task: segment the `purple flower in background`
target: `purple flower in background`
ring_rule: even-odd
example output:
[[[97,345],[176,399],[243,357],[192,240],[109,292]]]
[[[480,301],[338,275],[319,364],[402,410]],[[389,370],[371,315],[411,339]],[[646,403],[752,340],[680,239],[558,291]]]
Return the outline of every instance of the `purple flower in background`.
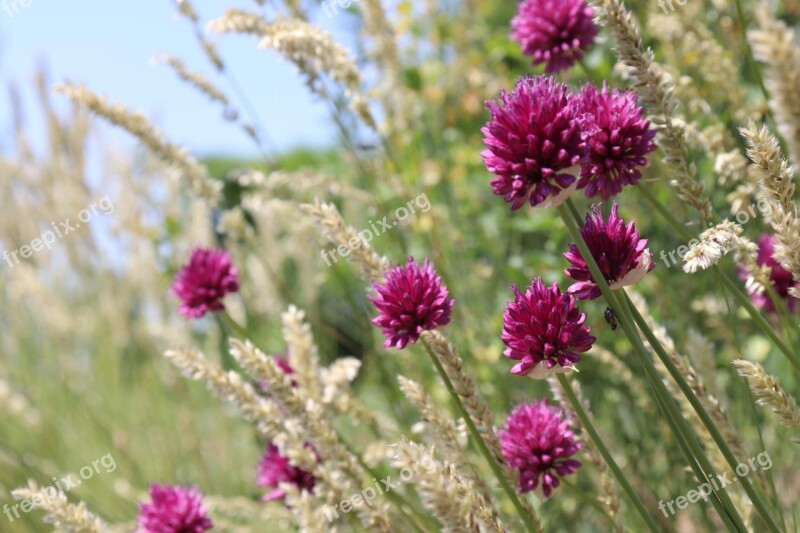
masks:
[[[581,109],[584,114],[585,137],[589,148],[588,157],[583,164],[578,188],[583,189],[586,197],[600,196],[604,201],[621,192],[624,185],[632,185],[639,181],[642,175],[641,170],[648,162],[646,155],[657,148],[653,139],[657,133],[650,126],[650,122],[643,118],[643,109],[637,105],[637,96],[631,91],[610,90],[604,85],[600,92],[592,85],[587,85],[580,95]]]
[[[575,472],[582,464],[578,461],[570,458],[581,449],[581,443],[577,441],[574,433],[569,428],[569,424],[560,408],[548,405],[547,399],[528,404],[522,404],[515,407],[506,422],[506,429],[500,431],[502,453],[510,467],[519,471],[519,486],[523,494],[540,487],[545,497],[549,497],[554,489],[560,485],[559,478]]]
[[[316,479],[311,473],[292,465],[287,458],[281,455],[278,449],[273,443],[267,445],[265,454],[258,465],[257,474],[257,484],[261,487],[273,489],[262,497],[262,501],[269,501],[283,499],[287,493],[280,487],[280,483],[289,483],[301,490],[312,491],[316,483]]]
[[[140,533],[201,533],[211,529],[213,524],[206,514],[206,509],[202,504],[203,494],[194,488],[175,486],[161,486],[154,483],[149,490],[151,503],[140,503],[138,522]]]
[[[504,355],[510,359],[520,361],[512,369],[510,373],[538,378],[542,378],[553,372],[567,372],[572,370],[574,364],[580,361],[579,353],[588,352],[596,338],[590,335],[590,328],[584,325],[586,317],[575,304],[574,298],[570,295],[561,293],[556,283],[549,287],[545,286],[541,278],[535,278],[524,295],[514,286],[515,301],[509,302],[503,316],[503,326],[502,339],[506,346]]]
[[[382,328],[382,333],[386,336],[385,347],[394,347],[402,349],[409,344],[415,343],[422,331],[431,330],[449,323],[454,302],[449,296],[448,291],[427,258],[420,267],[414,262],[413,258],[409,258],[405,266],[397,266],[389,270],[383,283],[372,282],[376,296],[368,297],[380,314],[371,322]]]
[[[759,238],[756,260],[758,266],[767,266],[771,269],[769,278],[775,292],[785,303],[791,313],[796,313],[800,307],[800,301],[789,293],[790,289],[795,288],[800,289],[800,283],[795,282],[791,273],[782,266],[774,257],[774,248],[776,241],[775,237],[765,233]],[[754,304],[768,312],[775,312],[776,308],[768,292],[764,291],[759,293],[750,293]],[[740,276],[743,280],[748,278],[749,274],[746,268],[740,268]]]
[[[603,218],[599,204],[592,206],[592,213],[586,215],[585,223],[580,232],[600,270],[611,289],[617,289],[634,284],[655,267],[652,254],[646,249],[647,239],[641,239],[633,221],[626,226],[623,219],[618,216],[618,203],[614,202],[607,223]],[[579,299],[594,299],[602,295],[576,245],[570,244],[568,253],[563,254],[573,266],[565,270],[566,275],[577,281],[566,291],[573,294]]]
[[[593,43],[599,30],[593,21],[594,13],[584,0],[523,0],[518,6],[517,14],[511,21],[512,37],[520,44],[524,54],[532,57],[533,65],[546,63],[546,73],[555,73],[570,67],[579,60]]]
[[[487,149],[481,154],[488,170],[497,176],[490,183],[496,195],[501,195],[514,211],[528,202],[532,206],[549,207],[561,204],[576,187],[580,163],[587,150],[586,142],[582,138],[582,127],[579,118],[579,102],[565,84],[555,82],[551,77],[538,76],[520,78],[511,94],[501,90],[499,103],[487,100],[486,106],[493,118],[481,129]]]
[[[199,248],[193,251],[190,260],[178,273],[171,290],[181,301],[179,312],[189,318],[199,318],[208,312],[216,312],[224,309],[223,298],[227,293],[238,292],[239,286],[237,271],[232,265],[231,259],[226,250],[219,249],[215,250]]]

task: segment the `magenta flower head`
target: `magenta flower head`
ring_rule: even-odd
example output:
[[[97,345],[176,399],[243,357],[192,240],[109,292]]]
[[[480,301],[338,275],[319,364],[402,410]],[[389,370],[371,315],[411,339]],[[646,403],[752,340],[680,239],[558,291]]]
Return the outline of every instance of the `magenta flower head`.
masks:
[[[504,354],[508,358],[519,362],[511,369],[511,373],[541,379],[554,372],[569,372],[575,369],[573,365],[580,361],[579,353],[588,352],[596,338],[590,335],[590,328],[585,326],[586,314],[580,312],[571,295],[561,293],[556,283],[549,287],[545,286],[541,278],[535,278],[531,283],[527,291],[523,294],[514,286],[515,301],[508,303],[503,316],[503,326],[502,339],[506,347]]]
[[[554,489],[560,485],[559,478],[575,472],[581,465],[581,461],[570,459],[583,447],[569,428],[569,422],[565,419],[561,409],[550,405],[544,399],[530,404],[522,404],[515,407],[506,422],[506,429],[500,431],[502,453],[510,467],[519,471],[519,487],[523,493],[540,488],[545,497],[549,497]]]
[[[286,457],[281,455],[277,447],[270,442],[267,446],[265,454],[259,464],[257,471],[257,484],[261,487],[273,489],[262,497],[262,501],[280,500],[286,496],[286,492],[280,487],[280,483],[287,483],[296,486],[299,490],[312,491],[316,483],[316,479],[311,473],[292,465]]]
[[[551,77],[538,76],[520,78],[511,94],[501,90],[499,103],[490,100],[486,104],[492,119],[481,129],[487,149],[481,153],[487,169],[496,176],[490,183],[496,195],[502,195],[514,211],[528,202],[532,206],[545,207],[556,206],[563,202],[576,187],[580,163],[588,148],[583,138],[577,96],[571,93],[565,84],[555,82]]]
[[[578,188],[583,189],[586,197],[600,196],[604,201],[620,192],[624,185],[632,185],[639,181],[642,175],[641,170],[648,162],[646,155],[656,149],[654,138],[657,132],[650,128],[650,122],[643,118],[643,109],[638,106],[635,93],[628,91],[609,90],[605,84],[600,92],[592,85],[587,85],[580,95],[581,105],[585,121],[585,134],[589,150],[587,159],[583,162]]]
[[[570,67],[579,60],[593,43],[599,30],[593,21],[594,13],[584,0],[523,0],[518,6],[517,14],[511,22],[512,36],[520,44],[524,54],[532,57],[533,65],[546,63],[546,73],[556,73]]]
[[[800,307],[800,300],[790,295],[790,289],[795,288],[800,290],[800,283],[795,282],[791,273],[782,266],[774,257],[775,237],[765,233],[759,238],[756,264],[761,267],[766,266],[770,268],[770,280],[775,293],[783,300],[791,313],[796,313]],[[750,293],[754,304],[768,312],[772,313],[777,310],[769,294],[765,291]],[[740,268],[740,276],[743,280],[750,276],[746,268]]]
[[[224,309],[223,298],[227,293],[237,292],[239,288],[237,273],[227,252],[221,249],[215,250],[199,248],[193,251],[189,261],[178,273],[171,290],[181,301],[179,312],[189,318],[199,318],[208,312],[216,312]]]
[[[414,262],[413,258],[409,258],[406,265],[394,267],[386,274],[384,283],[372,282],[376,296],[368,298],[380,314],[371,322],[382,328],[382,332],[387,338],[383,346],[402,349],[409,344],[415,343],[423,331],[431,330],[449,323],[454,300],[449,298],[449,292],[427,258],[420,267]]]
[[[655,267],[653,256],[646,247],[647,239],[640,239],[633,220],[626,226],[623,219],[618,216],[618,203],[614,202],[607,223],[603,218],[599,204],[592,206],[592,213],[586,215],[585,223],[580,232],[598,266],[610,288],[614,290],[632,285],[637,282]],[[568,292],[575,295],[579,299],[594,299],[600,296],[601,292],[580,252],[575,244],[570,244],[568,253],[563,254],[573,266],[564,271],[566,275],[577,281],[568,288]]]
[[[211,529],[213,525],[211,520],[206,515],[206,509],[202,504],[203,494],[194,488],[175,486],[160,486],[154,483],[149,490],[151,503],[140,503],[140,510],[138,519],[139,533],[201,533]]]

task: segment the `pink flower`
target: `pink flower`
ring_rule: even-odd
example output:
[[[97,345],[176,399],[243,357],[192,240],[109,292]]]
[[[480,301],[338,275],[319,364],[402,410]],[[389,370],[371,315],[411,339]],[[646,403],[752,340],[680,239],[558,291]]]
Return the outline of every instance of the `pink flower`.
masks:
[[[578,100],[565,85],[554,81],[551,77],[538,76],[520,78],[511,94],[501,90],[500,96],[501,104],[489,100],[486,105],[492,117],[481,130],[487,147],[481,154],[488,170],[497,176],[490,182],[496,195],[502,195],[505,201],[511,204],[512,211],[518,209],[527,202],[532,206],[548,207],[561,204],[576,187],[580,163],[587,151],[586,142],[582,139]]]
[[[578,188],[583,189],[587,198],[599,195],[604,201],[620,192],[624,185],[632,185],[639,181],[642,175],[640,169],[648,163],[646,155],[658,148],[653,141],[656,131],[650,128],[650,122],[643,118],[643,109],[638,106],[635,93],[628,91],[609,90],[604,83],[602,91],[598,91],[593,85],[587,85],[580,95],[582,112],[585,113],[585,136],[589,149],[588,158],[583,164]]]
[[[140,503],[138,522],[140,533],[201,533],[211,529],[213,525],[210,519],[206,515],[206,509],[202,504],[203,494],[194,488],[175,486],[161,486],[154,484],[150,489],[151,503]]]
[[[546,73],[555,73],[570,67],[579,60],[593,43],[599,29],[593,22],[594,13],[584,0],[523,0],[518,6],[517,14],[511,22],[512,36],[521,46],[524,54],[532,57],[534,66],[546,62]]]
[[[800,283],[795,282],[791,273],[782,266],[774,257],[774,246],[777,238],[765,233],[759,238],[756,260],[757,266],[767,266],[771,269],[769,278],[775,292],[786,304],[791,313],[796,313],[800,307],[800,300],[792,296],[789,291],[793,288],[800,290]],[[768,292],[764,291],[760,293],[751,293],[754,305],[774,314],[776,309]],[[743,280],[750,276],[745,268],[740,268],[740,276]]]
[[[194,250],[188,263],[178,273],[171,290],[181,301],[179,312],[189,318],[199,318],[208,312],[216,312],[224,309],[223,298],[227,293],[238,292],[239,286],[237,271],[232,265],[231,258],[225,250],[214,250],[198,248]]]
[[[427,259],[419,266],[414,262],[413,258],[409,258],[406,265],[393,267],[386,275],[384,283],[372,282],[376,296],[368,298],[380,314],[371,322],[382,328],[382,333],[386,336],[385,347],[394,347],[402,349],[410,343],[415,343],[423,331],[434,329],[449,323],[454,302],[449,296],[447,288],[442,284],[441,279]]]
[[[510,373],[538,378],[542,378],[552,372],[569,372],[580,359],[578,354],[588,351],[596,338],[590,335],[590,328],[585,326],[586,316],[575,304],[574,298],[570,295],[561,293],[556,283],[549,287],[545,286],[540,277],[530,281],[530,288],[523,294],[514,286],[515,301],[509,302],[503,316],[503,326],[502,339],[506,347],[504,355],[510,359],[520,361],[512,369]]]
[[[561,409],[548,405],[546,399],[529,404],[522,404],[515,407],[506,422],[506,429],[500,433],[502,452],[510,467],[519,471],[519,487],[523,493],[539,488],[541,481],[541,488],[545,497],[549,497],[554,489],[560,485],[559,478],[575,472],[582,464],[578,461],[570,458],[580,450],[582,446],[576,439],[575,434],[570,429]]]
[[[262,501],[269,501],[283,499],[287,493],[280,487],[281,482],[291,484],[301,490],[312,491],[316,483],[316,479],[311,473],[292,465],[287,458],[281,455],[274,444],[268,443],[264,456],[258,466],[257,473],[257,482],[259,486],[273,489],[262,497]]]
[[[640,239],[633,220],[626,226],[623,219],[618,216],[618,203],[614,202],[607,223],[603,218],[599,204],[592,206],[592,213],[586,215],[585,223],[580,232],[600,270],[611,289],[617,289],[634,284],[655,267],[652,254],[646,249],[647,239]],[[573,266],[564,271],[566,275],[577,281],[566,290],[580,299],[594,299],[602,295],[576,245],[570,244],[568,253],[563,254]]]

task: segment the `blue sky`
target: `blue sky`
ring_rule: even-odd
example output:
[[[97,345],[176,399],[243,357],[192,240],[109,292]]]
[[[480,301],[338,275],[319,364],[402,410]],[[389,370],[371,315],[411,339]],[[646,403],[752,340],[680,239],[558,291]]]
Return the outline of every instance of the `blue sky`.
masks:
[[[152,63],[153,56],[166,53],[181,58],[190,69],[204,73],[235,101],[235,94],[226,79],[217,77],[203,55],[186,20],[178,16],[172,0],[129,2],[101,0],[26,0],[29,4],[10,17],[0,0],[0,82],[4,97],[0,99],[0,151],[9,145],[10,104],[4,93],[9,83],[16,83],[23,93],[25,114],[34,136],[41,138],[42,131],[33,90],[33,76],[39,66],[46,66],[52,83],[68,80],[81,83],[150,116],[166,133],[170,139],[189,148],[198,155],[218,154],[255,155],[253,144],[236,128],[230,127],[221,117],[221,109],[208,103],[207,99],[179,80],[167,66]],[[274,147],[281,151],[298,146],[324,146],[334,143],[335,134],[323,105],[313,100],[292,67],[271,51],[256,49],[257,40],[251,36],[215,35],[222,56],[255,107]],[[236,6],[251,10],[258,7],[254,1],[232,0],[222,3],[209,0],[195,0],[193,4],[203,20],[220,17],[226,7]],[[345,43],[354,37],[344,14],[330,19],[319,12],[316,21]],[[52,99],[63,106],[64,98],[55,94]],[[124,143],[125,135],[115,134],[115,138]]]

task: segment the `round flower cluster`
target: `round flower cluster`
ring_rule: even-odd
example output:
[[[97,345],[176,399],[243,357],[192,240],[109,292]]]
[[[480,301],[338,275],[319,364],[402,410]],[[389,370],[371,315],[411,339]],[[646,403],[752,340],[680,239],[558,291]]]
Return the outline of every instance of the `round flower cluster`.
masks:
[[[189,318],[200,318],[208,312],[216,312],[221,311],[225,308],[222,300],[226,294],[238,292],[239,286],[237,271],[232,265],[232,261],[227,251],[198,248],[194,250],[189,261],[178,273],[171,290],[181,301],[179,312]]]
[[[555,73],[570,67],[581,58],[593,43],[599,28],[593,23],[594,11],[587,4],[585,0],[525,0],[519,3],[517,14],[511,21],[512,36],[520,45],[524,54],[532,57],[533,65],[546,63],[546,72]]]
[[[285,482],[292,485],[301,490],[312,491],[316,483],[316,479],[313,474],[291,464],[288,458],[280,454],[278,448],[274,444],[269,443],[257,470],[257,482],[258,486],[273,489],[262,497],[262,501],[269,501],[283,499],[286,495],[286,491],[279,486]]]
[[[581,236],[611,289],[619,289],[637,282],[655,267],[653,256],[647,248],[647,239],[641,239],[633,221],[626,225],[623,219],[618,216],[618,204],[614,201],[608,221],[604,220],[599,205],[592,206],[592,213],[586,215],[585,223],[580,232]],[[580,252],[575,244],[570,244],[568,253],[563,254],[572,266],[565,271],[566,275],[577,281],[567,290],[579,299],[594,299],[601,296],[601,292]]]
[[[545,286],[541,278],[536,278],[524,294],[514,287],[515,300],[509,303],[503,316],[503,326],[502,339],[506,346],[504,355],[510,359],[520,361],[511,369],[511,373],[538,378],[545,377],[551,370],[568,373],[580,359],[578,354],[588,351],[596,338],[588,334],[591,328],[584,326],[586,314],[581,312],[575,305],[573,297],[568,294],[562,294],[555,282],[549,287]]]
[[[138,519],[139,533],[202,533],[213,528],[212,521],[208,518],[206,508],[202,505],[203,495],[195,488],[153,484],[150,489],[149,493],[151,501],[147,503],[140,503],[140,509]]]
[[[494,193],[502,196],[514,211],[527,203],[535,207],[551,207],[563,203],[575,189],[582,189],[587,197],[599,196],[606,200],[622,191],[623,186],[637,183],[642,176],[641,169],[648,163],[647,155],[656,149],[655,133],[637,103],[635,94],[629,91],[610,90],[605,86],[600,90],[590,84],[576,95],[564,84],[555,82],[550,76],[522,77],[511,92],[500,91],[500,103],[489,101],[485,104],[492,117],[482,129],[486,149],[481,154],[487,169],[496,176],[490,183]]]
[[[449,296],[449,291],[427,259],[420,266],[415,263],[413,258],[409,258],[405,266],[397,266],[389,270],[383,283],[373,282],[373,288],[376,295],[368,298],[380,314],[371,322],[382,328],[382,332],[386,336],[385,347],[405,348],[409,344],[415,343],[423,331],[431,330],[449,323],[454,302]]]
[[[524,493],[540,488],[544,497],[549,497],[554,489],[560,485],[559,478],[575,472],[582,465],[579,461],[570,458],[582,448],[560,409],[549,405],[546,399],[516,406],[508,417],[505,430],[500,431],[501,447],[503,455],[510,467],[519,471],[519,488]]]
[[[800,301],[790,293],[791,288],[800,290],[800,283],[796,282],[791,273],[782,266],[774,257],[775,237],[765,233],[759,238],[756,264],[761,267],[769,267],[769,279],[776,295],[785,302],[787,309],[794,314],[800,310]],[[751,296],[755,305],[770,313],[776,313],[775,306],[768,292],[764,291],[754,292]],[[742,268],[740,274],[741,279],[747,279],[749,275],[746,268]]]

